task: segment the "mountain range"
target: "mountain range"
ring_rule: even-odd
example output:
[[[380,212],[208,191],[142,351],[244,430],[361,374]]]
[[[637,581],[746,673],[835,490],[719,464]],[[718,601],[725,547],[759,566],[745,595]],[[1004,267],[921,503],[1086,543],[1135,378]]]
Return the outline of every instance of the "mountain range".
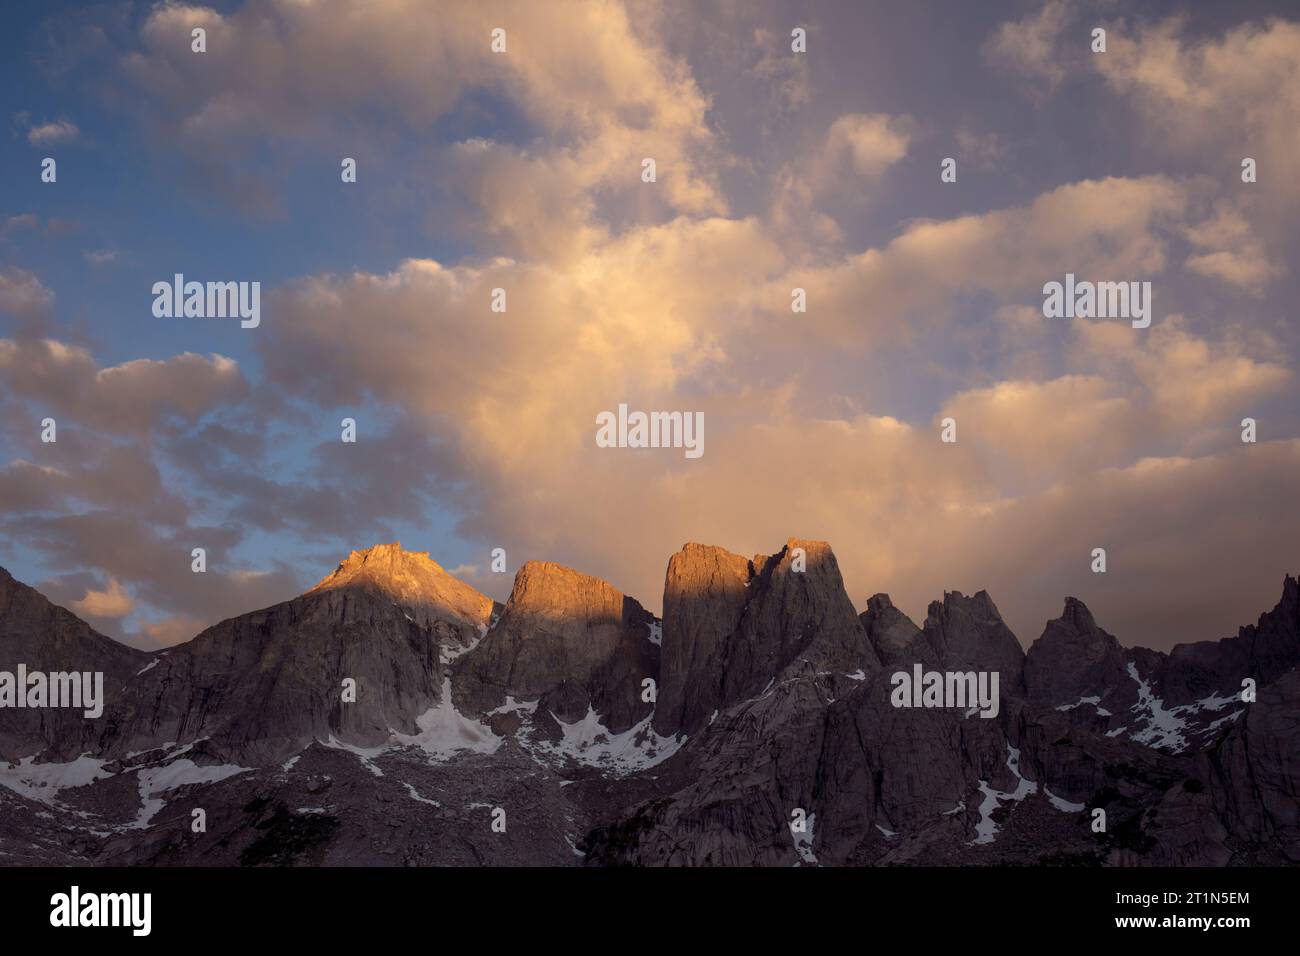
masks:
[[[1260,865],[1300,863],[1300,587],[1287,576],[1277,605],[1230,638],[1178,645],[1168,653],[1121,645],[1075,597],[1025,651],[988,594],[944,593],[918,626],[880,593],[856,610],[828,543],[792,539],[774,553],[744,557],[714,546],[687,544],[667,562],[662,620],[603,580],[546,561],[524,563],[503,606],[396,542],[354,552],[318,585],[290,601],[220,622],[181,645],[151,653],[120,645],[0,569],[0,671],[92,671],[104,674],[105,705],[98,720],[71,709],[0,707],[0,863],[87,865]],[[991,720],[969,707],[898,707],[892,699],[895,674],[997,673],[998,705]]]

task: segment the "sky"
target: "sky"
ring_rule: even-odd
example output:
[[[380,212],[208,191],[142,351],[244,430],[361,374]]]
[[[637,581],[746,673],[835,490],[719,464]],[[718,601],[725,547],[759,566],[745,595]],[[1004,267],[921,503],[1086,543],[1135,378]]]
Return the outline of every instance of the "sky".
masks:
[[[250,0],[210,6],[121,2],[10,5],[0,41],[0,565],[112,636],[147,649],[187,640],[215,621],[293,597],[354,550],[398,539],[500,600],[523,560],[552,560],[604,578],[658,612],[668,558],[689,540],[770,555],[792,537],[829,540],[855,605],[882,591],[918,622],[945,591],[987,591],[1026,644],[1076,595],[1123,644],[1157,647],[1230,635],[1277,602],[1284,574],[1300,571],[1297,243],[1300,238],[1300,16],[1292,3],[942,2],[400,2],[396,0]],[[704,413],[704,450],[598,447],[596,415],[618,409]],[[1152,319],[1045,317],[1043,285],[1065,279],[1151,283]],[[261,283],[261,320],[155,316],[153,284],[185,279]],[[342,419],[356,420],[357,441],[341,441]],[[506,572],[491,571],[492,549],[506,550]],[[196,547],[207,552],[206,573],[190,569]]]

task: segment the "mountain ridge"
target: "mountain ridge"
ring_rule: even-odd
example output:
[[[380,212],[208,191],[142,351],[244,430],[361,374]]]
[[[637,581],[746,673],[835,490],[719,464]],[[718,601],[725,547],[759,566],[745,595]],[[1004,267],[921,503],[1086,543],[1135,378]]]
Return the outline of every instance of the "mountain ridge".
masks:
[[[944,592],[919,627],[880,593],[855,609],[828,543],[791,538],[775,553],[748,557],[690,542],[668,560],[662,621],[609,583],[555,563],[530,561],[518,568],[509,601],[497,605],[430,559],[395,542],[353,552],[315,586],[286,602],[217,623],[186,643],[152,655],[127,648],[102,722],[0,709],[0,803],[29,829],[51,814],[80,841],[51,830],[51,850],[81,861],[246,862],[259,832],[313,817],[314,793],[348,793],[319,811],[334,820],[314,853],[289,853],[293,861],[386,862],[392,833],[479,831],[464,818],[496,800],[540,829],[505,850],[473,837],[474,856],[515,863],[844,864],[997,862],[1024,856],[1118,865],[1300,858],[1300,830],[1292,822],[1300,758],[1288,738],[1299,696],[1300,610],[1295,577],[1285,576],[1279,603],[1233,637],[1159,652],[1121,645],[1074,596],[1026,650],[1006,625],[988,592]],[[1001,708],[993,720],[950,709],[900,709],[890,703],[891,675],[915,666],[943,672],[998,671]],[[49,617],[102,653],[110,640],[0,571],[0,669],[41,649],[31,642]],[[218,812],[224,844],[181,836],[157,842],[199,795]],[[459,852],[422,840],[412,862],[462,862]],[[1099,837],[1086,824],[1096,808],[1111,816],[1111,829]],[[791,833],[790,813],[808,811],[808,830]],[[1259,704],[1241,699],[1245,680],[1257,682]],[[0,850],[21,838],[0,825]]]

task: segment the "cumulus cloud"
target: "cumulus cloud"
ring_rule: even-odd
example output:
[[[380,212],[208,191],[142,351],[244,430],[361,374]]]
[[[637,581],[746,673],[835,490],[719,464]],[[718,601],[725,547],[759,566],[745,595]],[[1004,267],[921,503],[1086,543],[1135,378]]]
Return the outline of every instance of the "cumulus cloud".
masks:
[[[830,128],[824,150],[824,160],[833,170],[845,161],[849,170],[861,177],[874,178],[905,156],[910,142],[910,120],[882,114],[848,114],[837,119]]]
[[[941,413],[957,422],[960,439],[985,451],[992,465],[1004,470],[1004,481],[1053,480],[1079,470],[1126,463],[1141,437],[1133,403],[1114,382],[1098,376],[1068,375],[1050,381],[1006,380],[991,386],[960,392],[946,402]]]
[[[672,209],[701,214],[726,208],[709,159],[717,148],[705,119],[708,103],[686,66],[635,30],[623,3],[603,2],[567,5],[560,28],[553,10],[524,0],[439,6],[395,0],[325,0],[309,4],[285,0],[246,4],[227,15],[202,6],[171,4],[156,6],[139,29],[140,48],[123,57],[120,68],[152,103],[148,121],[160,125],[199,161],[210,164],[213,145],[234,161],[241,145],[267,138],[279,142],[305,142],[342,129],[369,128],[381,134],[393,120],[410,130],[428,129],[474,90],[510,99],[546,137],[541,150],[508,150],[509,165],[533,184],[554,185],[562,192],[575,188],[563,178],[576,177],[581,188],[599,187],[613,196],[646,195],[639,180],[641,159],[654,157],[660,171],[657,196]],[[190,30],[197,25],[208,30],[208,52],[201,58],[190,54]],[[491,52],[491,30],[508,23],[506,54]]]
[[[1115,91],[1130,98],[1154,130],[1176,148],[1213,144],[1227,175],[1239,175],[1239,160],[1246,155],[1257,158],[1265,171],[1259,181],[1293,200],[1300,197],[1295,177],[1287,174],[1297,148],[1300,123],[1300,23],[1278,19],[1243,24],[1212,38],[1190,36],[1184,19],[1175,18],[1113,32],[1107,55],[1093,58],[1096,68]]]
[[[172,414],[191,421],[215,405],[240,398],[248,387],[235,361],[217,354],[204,357],[189,352],[164,360],[138,359],[102,368],[86,348],[47,338],[38,340],[0,340],[0,378],[13,395],[58,415],[66,415],[77,421],[113,433],[142,432]]]
[[[48,328],[54,295],[33,273],[19,267],[10,265],[0,268],[0,312],[11,314],[17,321],[16,329],[20,335],[29,336],[39,334]]]
[[[874,188],[887,171],[905,157],[912,141],[914,122],[909,116],[852,113],[841,115],[832,122],[819,145],[808,154],[785,166],[776,173],[768,221],[787,245],[799,245],[809,249],[840,244],[844,234],[839,221],[860,205],[864,187]]]
[[[882,248],[873,248],[828,265],[815,265],[794,270],[780,282],[817,291],[800,334],[815,333],[837,343],[859,345],[912,334],[915,326],[899,319],[929,312],[931,322],[954,296],[981,291],[1001,297],[1038,295],[1043,283],[1072,272],[1082,277],[1148,275],[1162,271],[1166,265],[1168,236],[1184,214],[1188,200],[1187,186],[1165,177],[1155,176],[1137,179],[1111,178],[1067,184],[1038,196],[1028,205],[938,221],[917,221]],[[778,301],[781,292],[774,284],[768,301]]]
[[[1191,427],[1234,428],[1242,413],[1250,412],[1252,404],[1280,391],[1293,380],[1290,369],[1272,357],[1251,354],[1249,337],[1226,334],[1216,343],[1188,332],[1185,319],[1175,314],[1145,337],[1135,337],[1115,323],[1081,320],[1076,323],[1078,355],[1085,363],[1109,369],[1114,376],[1128,372],[1146,390],[1152,410],[1160,417],[1153,423],[1165,437]]]
[[[1271,260],[1264,243],[1253,231],[1245,215],[1232,204],[1220,201],[1212,217],[1185,230],[1188,240],[1198,251],[1186,259],[1185,267],[1193,272],[1217,279],[1257,296],[1262,295],[1268,283],[1284,273],[1282,267]]]

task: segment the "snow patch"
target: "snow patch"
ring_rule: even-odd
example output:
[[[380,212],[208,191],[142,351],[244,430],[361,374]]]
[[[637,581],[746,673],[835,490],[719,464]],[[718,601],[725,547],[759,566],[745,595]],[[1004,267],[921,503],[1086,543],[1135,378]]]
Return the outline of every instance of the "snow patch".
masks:
[[[652,729],[653,712],[638,723],[620,734],[610,733],[590,703],[587,716],[573,723],[565,723],[556,718],[563,736],[559,742],[537,741],[535,747],[551,755],[573,758],[577,762],[600,768],[615,775],[626,775],[655,766],[673,755],[685,741],[685,736],[662,737]]]
[[[1085,805],[1080,803],[1074,803],[1066,800],[1052,793],[1048,788],[1044,787],[1043,792],[1048,798],[1052,806],[1058,810],[1064,812],[1080,812],[1085,809]]]
[[[57,805],[59,791],[85,786],[113,775],[103,769],[105,761],[83,754],[73,761],[65,763],[34,763],[34,757],[23,758],[15,765],[0,764],[0,785],[5,787],[24,797],[49,805]]]
[[[441,808],[442,805],[437,801],[432,799],[426,798],[420,795],[413,785],[409,783],[403,783],[411,799],[426,804]]]
[[[158,794],[186,785],[214,783],[254,769],[233,765],[200,766],[185,757],[162,766],[139,769],[137,779],[139,792],[143,805],[134,822],[125,829],[146,829],[156,814],[164,808],[165,802]]]
[[[452,699],[451,681],[449,677],[444,679],[438,703],[415,719],[420,732],[412,736],[394,732],[390,745],[417,747],[436,760],[444,761],[462,752],[494,754],[503,741],[486,724],[462,714],[455,708]]]
[[[354,754],[366,768],[376,777],[383,777],[384,773],[372,760],[383,754],[389,747],[383,746],[368,748],[364,748],[340,741],[331,734],[326,741],[321,742],[323,746],[333,749],[342,750]]]
[[[1101,696],[1081,696],[1079,700],[1072,704],[1064,704],[1057,707],[1056,710],[1064,712],[1081,706],[1087,704],[1094,706],[1100,704]]]
[[[1156,748],[1165,747],[1180,753],[1188,744],[1182,733],[1186,726],[1184,721],[1173,711],[1165,708],[1163,701],[1154,696],[1149,683],[1141,679],[1135,663],[1130,662],[1127,666],[1128,675],[1138,684],[1139,701],[1131,709],[1135,711],[1144,711],[1139,718],[1146,721],[1146,726],[1141,730],[1129,735],[1131,740]]]
[[[373,762],[377,758],[400,747],[416,747],[434,762],[445,762],[462,753],[494,753],[503,741],[486,725],[459,712],[452,703],[451,682],[449,677],[444,679],[439,701],[415,719],[419,731],[413,735],[391,730],[389,740],[378,746],[365,748],[340,741],[331,734],[328,740],[321,742],[324,746],[353,753],[371,773],[378,777],[384,776],[382,769]],[[526,710],[528,705],[515,703],[515,707]],[[507,698],[507,705],[511,705],[514,698]]]
[[[1216,693],[1189,704],[1166,708],[1163,701],[1153,695],[1148,681],[1142,680],[1135,665],[1130,662],[1127,669],[1130,677],[1138,684],[1139,701],[1132,709],[1139,712],[1138,719],[1146,722],[1144,727],[1130,735],[1131,740],[1156,748],[1165,747],[1176,753],[1184,751],[1190,745],[1185,734],[1202,735],[1209,734],[1244,711],[1240,709],[1234,713],[1218,719],[1203,727],[1189,726],[1188,718],[1206,711],[1218,711],[1241,702],[1238,696],[1220,696]]]
[[[538,701],[517,701],[512,695],[507,695],[504,703],[496,708],[487,712],[487,716],[502,715],[517,712],[532,714],[536,712],[538,705]]]
[[[812,849],[814,836],[815,814],[809,813],[805,819],[805,832],[796,832],[791,826],[791,833],[795,850],[800,858],[802,864],[818,866],[818,861]]]
[[[999,829],[991,814],[1005,801],[1018,802],[1037,791],[1039,785],[1026,779],[1020,774],[1019,763],[1020,751],[1007,743],[1008,752],[1007,765],[1018,781],[1016,788],[1012,793],[993,790],[985,780],[979,780],[979,789],[984,798],[979,808],[980,818],[976,825],[977,836],[970,845],[991,844]]]

